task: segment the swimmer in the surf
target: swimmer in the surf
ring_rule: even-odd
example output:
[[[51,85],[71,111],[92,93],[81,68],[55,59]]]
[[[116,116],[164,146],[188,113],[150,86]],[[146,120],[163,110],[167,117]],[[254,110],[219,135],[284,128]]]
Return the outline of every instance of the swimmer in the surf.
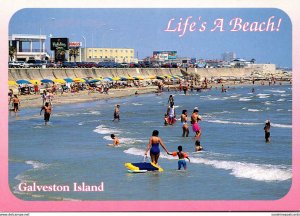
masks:
[[[111,137],[113,141],[113,146],[119,146],[120,142],[118,138],[113,134],[111,134]]]
[[[189,133],[188,123],[187,122],[188,118],[187,114],[187,110],[183,110],[181,116],[181,120],[183,132],[182,137],[188,137]]]
[[[182,151],[182,146],[178,146],[178,152],[168,153],[170,155],[174,156],[178,156],[179,160],[178,161],[178,170],[180,170],[183,165],[183,167],[185,171],[187,167],[186,164],[185,158],[189,160],[190,163],[190,160],[187,154]]]
[[[195,152],[203,151],[204,150],[202,146],[201,145],[199,140],[196,140],[195,145]]]
[[[169,154],[169,153],[161,138],[158,137],[160,131],[154,130],[151,137],[150,137],[148,145],[144,154],[146,157],[147,155],[147,153],[150,149],[150,153],[151,161],[152,163],[157,164],[160,153],[159,145],[161,145],[164,150]]]

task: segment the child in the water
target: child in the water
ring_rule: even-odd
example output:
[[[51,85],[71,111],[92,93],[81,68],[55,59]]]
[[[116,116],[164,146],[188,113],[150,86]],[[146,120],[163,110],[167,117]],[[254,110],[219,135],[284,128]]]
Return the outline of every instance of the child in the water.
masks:
[[[185,159],[186,157],[189,161],[190,163],[190,160],[187,154],[183,152],[182,151],[182,146],[178,146],[178,152],[168,153],[170,155],[174,156],[178,156],[179,160],[178,161],[178,170],[180,170],[183,165],[184,170],[186,170],[187,166],[186,168],[186,163]]]
[[[201,145],[199,140],[196,140],[195,145],[195,152],[203,151],[203,147]]]
[[[118,138],[113,134],[111,134],[111,138],[113,139],[113,146],[119,146],[120,142]]]

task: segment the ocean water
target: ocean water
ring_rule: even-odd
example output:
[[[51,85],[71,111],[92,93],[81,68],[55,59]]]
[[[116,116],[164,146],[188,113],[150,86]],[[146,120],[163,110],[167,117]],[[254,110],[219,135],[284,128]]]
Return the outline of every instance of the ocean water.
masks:
[[[251,93],[251,87],[241,87],[231,88],[225,93],[221,93],[219,88],[200,92],[194,92],[186,96],[181,92],[165,92],[159,95],[154,94],[142,95],[103,101],[54,106],[49,126],[43,126],[43,117],[39,115],[39,108],[24,108],[16,118],[12,113],[9,117],[9,179],[11,191],[19,198],[25,200],[274,200],[282,198],[289,192],[292,180],[292,86],[255,86],[255,93]],[[182,145],[184,151],[188,153],[191,160],[186,171],[177,172],[177,158],[168,155],[161,149],[159,164],[164,168],[165,172],[149,172],[141,174],[128,173],[123,163],[130,162],[141,162],[150,137],[154,129],[158,130],[169,151],[176,151],[178,145]],[[163,118],[168,106],[167,102],[170,94],[174,95],[177,118],[179,118],[182,110],[187,108],[189,116],[195,106],[199,107],[202,118],[200,124],[203,131],[201,141],[205,151],[194,155],[194,134],[190,125],[190,137],[186,138],[181,137],[182,131],[180,120],[173,126],[164,126]],[[104,192],[23,192],[18,190],[18,185],[25,182],[29,184],[35,182],[39,185],[70,185],[71,189],[74,182],[79,183],[84,182],[89,185],[104,183]],[[266,119],[271,119],[271,143],[265,144],[263,127]],[[112,122],[114,108],[115,104],[120,104],[121,122]],[[109,147],[111,133],[115,133],[120,139],[121,147]]]

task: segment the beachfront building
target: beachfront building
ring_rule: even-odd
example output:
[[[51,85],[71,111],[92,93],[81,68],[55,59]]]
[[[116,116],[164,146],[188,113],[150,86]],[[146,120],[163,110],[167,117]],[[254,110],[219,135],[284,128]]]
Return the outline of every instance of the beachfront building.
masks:
[[[81,59],[84,61],[102,62],[105,61],[111,61],[119,63],[128,63],[133,62],[135,61],[134,54],[134,49],[132,48],[81,48]]]
[[[45,35],[20,34],[19,34],[12,34],[9,38],[9,48],[10,46],[9,60],[18,61],[26,61],[30,59],[33,59],[46,60],[50,58],[50,56],[47,52],[46,48],[45,47],[45,43],[47,36]]]
[[[235,59],[236,59],[236,53],[232,52],[225,52],[223,53],[222,54],[222,60],[225,62],[230,62]]]

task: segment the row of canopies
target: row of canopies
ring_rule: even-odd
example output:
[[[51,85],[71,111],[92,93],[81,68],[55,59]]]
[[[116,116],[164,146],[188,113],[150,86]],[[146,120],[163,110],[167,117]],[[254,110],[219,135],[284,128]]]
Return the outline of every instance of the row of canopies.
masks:
[[[138,76],[116,77],[108,77],[102,78],[104,77],[94,78],[90,77],[86,78],[75,78],[53,79],[49,79],[35,80],[37,79],[30,80],[22,79],[15,81],[8,81],[8,85],[13,85],[28,84],[37,85],[49,83],[56,83],[60,84],[73,83],[94,83],[103,81],[104,82],[120,81],[137,80],[158,79],[162,80],[167,79],[181,79],[184,77],[181,75],[174,75],[172,76],[168,75],[166,76],[150,76],[146,77]]]

